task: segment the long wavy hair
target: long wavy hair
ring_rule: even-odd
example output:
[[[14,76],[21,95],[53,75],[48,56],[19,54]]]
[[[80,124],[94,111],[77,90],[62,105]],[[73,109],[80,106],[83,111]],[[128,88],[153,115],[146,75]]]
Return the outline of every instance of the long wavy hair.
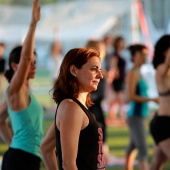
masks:
[[[59,103],[64,99],[68,97],[70,97],[77,98],[79,94],[79,85],[76,77],[73,76],[70,72],[70,66],[75,64],[76,68],[81,69],[84,64],[91,58],[95,56],[98,57],[100,56],[99,52],[93,49],[87,48],[74,48],[67,52],[60,67],[59,75],[54,85],[53,90],[53,98],[56,103]],[[86,103],[87,107],[91,106],[93,104],[90,98],[90,94],[89,92],[87,96]]]

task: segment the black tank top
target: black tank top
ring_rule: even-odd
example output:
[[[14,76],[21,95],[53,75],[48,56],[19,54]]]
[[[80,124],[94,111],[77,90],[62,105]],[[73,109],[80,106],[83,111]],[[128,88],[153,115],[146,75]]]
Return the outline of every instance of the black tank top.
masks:
[[[94,115],[80,102],[76,99],[74,98],[70,98],[79,105],[85,113],[89,119],[89,123],[87,127],[85,129],[81,130],[79,138],[78,151],[76,162],[76,163],[78,170],[105,170],[105,164],[104,155],[102,149],[103,138],[103,134],[102,130],[99,126],[99,125],[95,119]],[[59,170],[63,170],[62,165],[62,153],[60,139],[60,132],[55,123],[56,135],[56,153],[58,160]]]
[[[119,70],[119,78],[117,79],[115,79],[115,81],[118,80],[124,81],[125,79],[125,72],[126,64],[125,59],[116,52],[112,55],[117,58],[118,61],[117,66]]]
[[[3,74],[5,70],[5,59],[1,58],[3,59],[0,59],[0,74]]]

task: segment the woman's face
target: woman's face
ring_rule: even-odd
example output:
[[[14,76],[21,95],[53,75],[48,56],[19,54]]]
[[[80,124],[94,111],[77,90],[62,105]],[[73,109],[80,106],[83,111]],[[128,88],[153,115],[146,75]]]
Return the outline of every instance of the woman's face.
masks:
[[[147,49],[143,49],[143,50],[136,53],[134,58],[135,62],[136,62],[141,65],[146,63],[147,59],[148,51]]]
[[[100,81],[103,77],[101,70],[101,61],[99,57],[94,57],[96,56],[92,57],[88,60],[88,62],[83,65],[81,69],[76,69],[76,76],[79,84],[79,88],[81,92],[91,92],[97,90],[97,87]]]
[[[166,57],[165,58],[169,55],[170,55],[170,47],[162,54]]]
[[[125,41],[124,40],[120,40],[118,43],[118,47],[117,45],[118,50],[123,50],[125,47]]]

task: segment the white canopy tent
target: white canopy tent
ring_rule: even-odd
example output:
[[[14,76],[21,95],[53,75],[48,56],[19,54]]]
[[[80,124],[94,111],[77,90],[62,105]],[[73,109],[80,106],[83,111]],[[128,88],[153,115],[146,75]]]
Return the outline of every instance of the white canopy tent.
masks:
[[[39,42],[52,42],[54,38],[54,30],[59,29],[58,38],[63,42],[68,42],[74,45],[78,45],[80,46],[90,38],[101,38],[110,30],[115,26],[118,21],[122,16],[126,16],[129,12],[131,8],[131,0],[88,0],[84,1],[75,1],[63,2],[47,5],[41,6],[41,19],[38,25],[36,36],[36,40]],[[8,43],[17,43],[22,41],[27,31],[30,20],[31,14],[31,7],[11,6],[7,6],[1,5],[0,8],[1,14],[0,27],[0,41]]]
[[[79,0],[75,1],[61,2],[53,4],[41,6],[41,19],[38,25],[36,33],[36,42],[38,55],[41,60],[43,64],[43,69],[49,54],[49,47],[54,39],[54,30],[59,29],[56,37],[60,40],[64,48],[64,52],[71,48],[84,46],[88,39],[93,38],[101,39],[104,35],[108,33],[113,32],[115,27],[119,26],[117,30],[119,34],[123,35],[127,42],[133,42],[138,41],[140,37],[139,30],[140,30],[136,12],[133,7],[133,2],[136,0]],[[31,12],[31,7],[15,6],[10,6],[0,5],[1,16],[0,23],[0,41],[6,43],[10,51],[14,44],[21,43],[25,36],[30,22]],[[153,83],[152,84],[152,90],[153,88]]]

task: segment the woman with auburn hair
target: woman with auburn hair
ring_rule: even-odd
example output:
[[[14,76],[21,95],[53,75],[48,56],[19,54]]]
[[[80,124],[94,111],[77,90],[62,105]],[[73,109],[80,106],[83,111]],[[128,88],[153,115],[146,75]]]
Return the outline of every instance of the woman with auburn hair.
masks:
[[[101,60],[99,56],[99,52],[95,50],[86,48],[74,48],[69,51],[65,56],[61,65],[59,75],[55,83],[53,90],[53,98],[57,105],[56,115],[54,124],[52,124],[43,141],[40,148],[40,151],[42,155],[47,169],[50,170],[52,169],[57,170],[59,167],[59,170],[76,170],[80,169],[83,170],[93,170],[100,169],[105,170],[105,166],[104,157],[102,150],[102,145],[103,135],[102,130],[99,126],[94,116],[88,109],[93,103],[90,98],[90,92],[96,90],[98,85],[100,81],[103,77],[101,71]],[[57,155],[58,161],[58,167],[56,157]],[[55,156],[55,147],[57,151]]]

